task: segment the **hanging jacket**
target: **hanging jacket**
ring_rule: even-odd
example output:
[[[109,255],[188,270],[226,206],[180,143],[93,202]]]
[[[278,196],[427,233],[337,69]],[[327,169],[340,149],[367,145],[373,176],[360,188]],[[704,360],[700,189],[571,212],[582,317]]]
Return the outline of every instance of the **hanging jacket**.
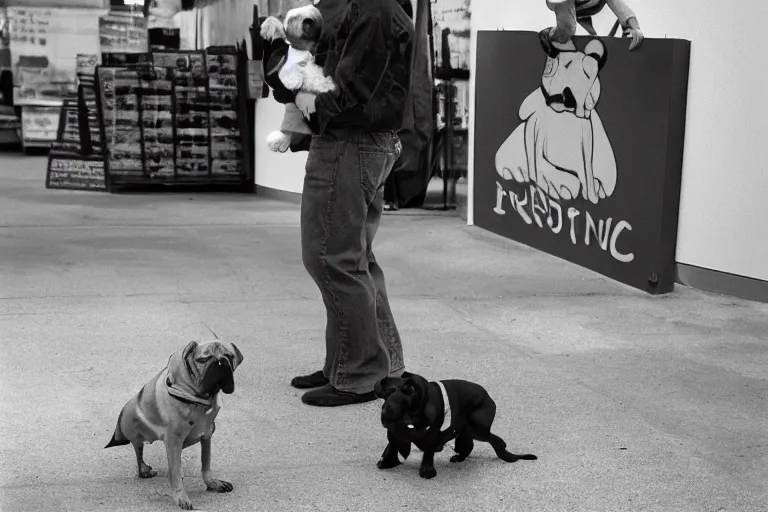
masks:
[[[429,37],[429,28],[431,21],[429,0],[417,0],[416,17],[414,24],[414,34],[411,79],[406,100],[406,108],[402,129],[398,132],[403,148],[401,154],[393,169],[393,172],[407,171],[416,172],[422,170],[422,156],[434,132],[435,115],[433,109],[433,99],[434,83],[432,71]],[[399,0],[404,7],[405,12],[413,17],[412,5],[410,0]]]

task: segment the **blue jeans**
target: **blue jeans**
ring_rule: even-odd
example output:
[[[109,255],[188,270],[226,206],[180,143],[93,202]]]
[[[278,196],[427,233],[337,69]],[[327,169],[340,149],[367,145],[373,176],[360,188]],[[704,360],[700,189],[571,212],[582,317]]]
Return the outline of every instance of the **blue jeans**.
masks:
[[[326,338],[326,357],[323,372],[332,386],[341,391],[360,393],[371,392],[376,382],[383,377],[401,374],[404,368],[401,340],[388,302],[383,272],[373,255],[372,244],[380,222],[383,206],[383,185],[401,151],[400,138],[393,132],[373,133],[357,129],[346,129],[313,136],[306,165],[301,207],[301,236],[303,263],[320,290],[327,313]]]

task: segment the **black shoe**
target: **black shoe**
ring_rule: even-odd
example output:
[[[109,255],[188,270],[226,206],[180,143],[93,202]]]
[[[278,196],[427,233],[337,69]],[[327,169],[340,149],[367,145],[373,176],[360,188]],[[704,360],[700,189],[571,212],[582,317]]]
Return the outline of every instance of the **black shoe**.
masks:
[[[323,371],[321,370],[305,376],[298,376],[292,379],[291,386],[300,389],[306,389],[319,387],[327,385],[329,382],[327,378],[323,375]]]
[[[337,390],[330,385],[326,385],[318,389],[313,390],[306,393],[302,396],[302,402],[309,405],[324,407],[331,407],[348,405],[364,403],[376,400],[374,392],[359,394],[344,392]]]

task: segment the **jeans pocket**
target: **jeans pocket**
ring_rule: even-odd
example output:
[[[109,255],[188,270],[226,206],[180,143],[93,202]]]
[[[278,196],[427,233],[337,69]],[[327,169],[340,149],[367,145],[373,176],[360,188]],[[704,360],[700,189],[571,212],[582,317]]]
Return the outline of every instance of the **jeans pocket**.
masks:
[[[371,203],[382,186],[394,162],[395,158],[392,154],[381,151],[360,151],[360,172],[361,186],[367,203]]]

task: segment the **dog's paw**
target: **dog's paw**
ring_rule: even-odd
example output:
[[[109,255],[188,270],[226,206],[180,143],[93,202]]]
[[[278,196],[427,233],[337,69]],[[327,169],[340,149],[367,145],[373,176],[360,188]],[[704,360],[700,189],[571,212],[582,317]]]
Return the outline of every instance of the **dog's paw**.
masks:
[[[272,42],[277,39],[285,38],[285,34],[283,25],[275,16],[270,16],[264,20],[261,26],[260,33],[261,37],[267,41]]]
[[[267,144],[271,152],[276,152],[283,153],[287,151],[290,147],[291,137],[290,135],[280,131],[274,131],[269,134],[267,138]]]
[[[175,500],[178,506],[183,510],[193,510],[193,506],[191,501],[185,492],[176,495]]]
[[[387,459],[381,458],[377,463],[378,469],[390,469],[398,466],[402,463],[396,458]]]
[[[139,478],[144,479],[152,478],[156,476],[157,472],[153,470],[151,466],[144,464],[141,469],[139,473]]]
[[[420,468],[419,475],[421,478],[430,479],[434,478],[436,475],[436,469],[432,466],[426,466],[428,467],[424,467]]]
[[[234,488],[232,484],[228,482],[222,480],[216,479],[212,479],[205,482],[208,491],[215,491],[221,493],[231,492]]]
[[[466,457],[458,455],[454,455],[450,458],[450,462],[453,463],[459,463],[464,461],[465,459],[466,461]]]

